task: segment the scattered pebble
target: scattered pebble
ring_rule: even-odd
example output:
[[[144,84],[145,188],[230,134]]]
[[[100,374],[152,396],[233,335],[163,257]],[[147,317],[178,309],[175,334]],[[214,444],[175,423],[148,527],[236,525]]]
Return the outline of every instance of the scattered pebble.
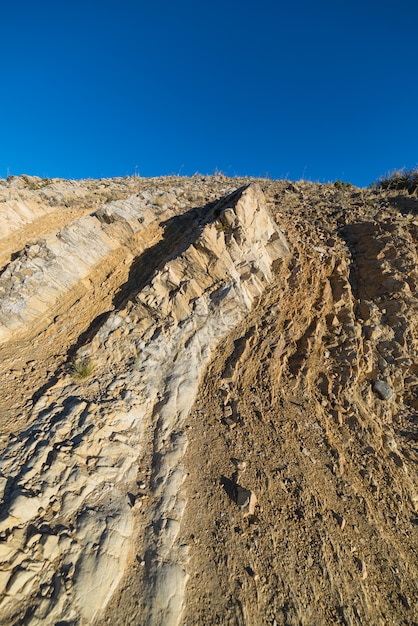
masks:
[[[246,489],[239,485],[236,486],[237,492],[237,496],[236,501],[238,506],[245,514],[250,515],[254,515],[256,504],[257,506],[257,499],[254,493],[250,490]]]
[[[231,459],[236,468],[241,471],[245,470],[247,466],[247,464],[245,460],[242,460],[234,458],[232,459]]]
[[[388,400],[391,399],[394,394],[394,393],[392,389],[389,384],[384,381],[379,380],[375,381],[375,382],[373,387],[375,392],[384,400]]]

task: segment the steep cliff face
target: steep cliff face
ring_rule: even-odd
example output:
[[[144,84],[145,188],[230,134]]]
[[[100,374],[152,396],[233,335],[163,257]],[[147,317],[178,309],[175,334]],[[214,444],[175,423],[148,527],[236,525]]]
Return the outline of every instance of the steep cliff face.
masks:
[[[403,195],[312,184],[195,177],[74,182],[14,179],[0,186],[4,266],[0,276],[1,375],[4,391],[0,469],[0,607],[3,623],[224,624],[410,624],[417,620],[416,462],[417,408],[417,200]],[[41,208],[47,191],[49,209]],[[30,227],[35,239],[24,240]]]

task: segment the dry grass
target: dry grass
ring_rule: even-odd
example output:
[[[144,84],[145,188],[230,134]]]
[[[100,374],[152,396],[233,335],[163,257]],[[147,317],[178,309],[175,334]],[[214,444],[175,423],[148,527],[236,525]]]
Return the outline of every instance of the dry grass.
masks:
[[[94,373],[96,366],[94,362],[86,358],[81,358],[83,359],[78,359],[73,362],[71,370],[73,377],[77,380],[84,380],[90,377]]]
[[[377,181],[376,185],[378,188],[390,190],[405,190],[410,194],[416,193],[418,189],[418,165],[414,168],[409,170],[404,169],[396,170],[383,176]]]

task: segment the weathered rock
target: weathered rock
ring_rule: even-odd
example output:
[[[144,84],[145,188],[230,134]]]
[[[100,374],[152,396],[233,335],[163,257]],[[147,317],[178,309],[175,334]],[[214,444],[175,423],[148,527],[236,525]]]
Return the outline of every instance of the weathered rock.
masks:
[[[0,277],[0,344],[8,340],[17,332],[23,332],[52,310],[58,302],[78,283],[86,279],[96,265],[102,262],[118,248],[128,243],[130,238],[141,230],[147,228],[159,215],[136,196],[122,202],[115,202],[88,216],[81,217],[55,233],[48,234],[40,241],[27,247],[18,258],[10,263]]]
[[[399,194],[392,200],[368,190],[337,190],[331,185],[296,183],[285,193],[287,182],[263,181],[267,202],[292,244],[292,257],[282,263],[287,247],[255,185],[213,202],[248,181],[196,179],[43,182],[39,179],[0,181],[0,239],[2,307],[7,304],[15,317],[5,313],[1,319],[10,326],[0,346],[3,414],[0,467],[0,620],[6,624],[23,623],[116,624],[140,620],[148,624],[261,623],[334,621],[407,624],[413,619],[416,489],[417,297],[417,225],[398,211],[404,200]],[[237,460],[227,493],[235,502],[225,510],[217,479],[231,473],[231,456],[247,460],[246,480],[263,503],[258,525],[252,490],[242,487],[238,509],[233,485],[240,482],[241,463]],[[71,376],[68,357],[96,363],[94,374],[80,382]],[[62,283],[56,271],[64,252],[78,276],[73,284],[69,265]],[[393,394],[387,402],[371,382],[388,381]],[[92,266],[83,232],[103,247],[92,246]],[[416,200],[409,198],[410,216],[416,211]]]
[[[384,400],[388,400],[392,398],[394,392],[390,386],[387,382],[380,380],[376,380],[373,386],[375,392],[379,394],[380,397]]]
[[[257,506],[257,499],[253,491],[247,489],[239,485],[236,485],[237,498],[236,501],[238,506],[245,514],[250,515],[254,515],[256,504]]]

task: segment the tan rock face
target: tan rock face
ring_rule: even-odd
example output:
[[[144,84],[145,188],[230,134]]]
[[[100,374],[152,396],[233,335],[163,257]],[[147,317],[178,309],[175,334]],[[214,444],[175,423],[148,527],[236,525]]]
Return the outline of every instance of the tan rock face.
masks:
[[[398,194],[283,181],[253,181],[201,176],[188,179],[116,179],[112,181],[45,181],[29,177],[0,182],[0,260],[0,376],[2,391],[0,450],[0,614],[2,623],[53,624],[226,624],[407,624],[416,622],[416,479],[417,301],[416,200]]]
[[[131,198],[120,204],[115,204],[99,210],[91,216],[83,216],[26,248],[18,258],[10,263],[0,278],[0,343],[10,341],[16,333],[23,333],[39,320],[75,287],[89,276],[97,265],[101,263],[117,249],[127,244],[140,229],[144,230],[158,219],[158,213],[147,207],[144,202],[137,198]]]
[[[101,390],[94,392],[96,382],[90,383],[95,402],[77,401],[72,381],[48,389],[48,399],[41,398],[33,409],[38,415],[33,427],[5,449],[2,473],[14,478],[4,497],[6,515],[0,523],[0,531],[6,539],[19,533],[18,550],[27,551],[26,570],[41,573],[16,580],[13,560],[7,562],[12,582],[6,584],[3,603],[10,616],[16,608],[11,599],[18,597],[32,615],[31,623],[42,623],[47,601],[37,610],[37,586],[59,579],[62,590],[58,598],[50,582],[48,615],[55,620],[78,620],[90,624],[106,605],[122,577],[132,548],[135,516],[128,494],[134,488],[137,462],[144,453],[145,431],[153,427],[153,456],[159,459],[150,477],[154,503],[145,513],[150,528],[160,528],[145,536],[145,562],[148,623],[174,623],[180,620],[187,574],[177,537],[186,499],[182,488],[184,474],[181,462],[188,441],[181,428],[193,404],[202,372],[219,340],[241,320],[272,278],[271,264],[290,253],[286,241],[266,211],[262,190],[256,185],[239,191],[211,208],[179,219],[192,229],[181,234],[182,239],[167,244],[165,261],[142,289],[135,293],[127,309],[112,313],[91,342],[82,349],[83,360],[95,359]],[[116,242],[121,242],[137,228],[150,227],[141,206],[126,202],[123,207],[110,207],[93,217],[79,219],[45,244],[45,261],[36,280],[17,293],[20,325],[27,324],[32,298],[52,281],[58,294],[88,274],[86,258],[92,267],[112,249],[112,240],[101,226],[119,226]],[[227,233],[220,227],[225,210],[234,217],[234,227]],[[119,371],[108,377],[109,355],[120,355]],[[38,538],[27,547],[29,527],[39,529]],[[44,304],[53,307],[58,296],[49,290]],[[106,396],[121,393],[119,402],[110,403]],[[10,292],[3,302],[3,312],[13,297]],[[41,319],[45,309],[39,307],[35,312]]]

